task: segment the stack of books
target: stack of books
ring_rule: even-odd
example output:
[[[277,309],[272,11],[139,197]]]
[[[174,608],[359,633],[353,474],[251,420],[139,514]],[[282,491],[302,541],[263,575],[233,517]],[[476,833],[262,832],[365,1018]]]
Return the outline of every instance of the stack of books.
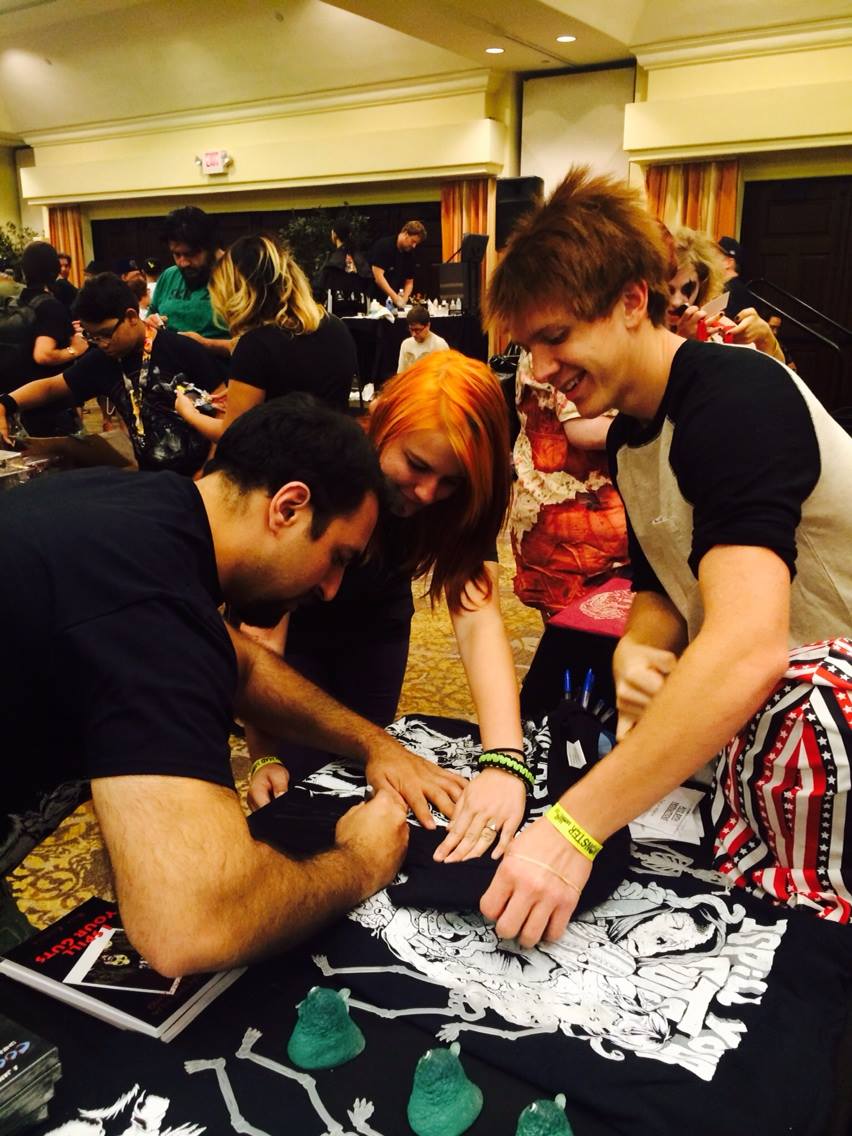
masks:
[[[61,1068],[56,1047],[0,1014],[0,1136],[13,1136],[46,1118],[48,1103],[53,1096],[55,1083],[61,1075]]]
[[[0,957],[0,973],[121,1028],[135,1030],[169,1042],[217,996],[241,975],[245,968],[173,978],[165,977],[154,970],[132,945],[122,927],[117,905],[99,898],[91,898],[47,928]]]

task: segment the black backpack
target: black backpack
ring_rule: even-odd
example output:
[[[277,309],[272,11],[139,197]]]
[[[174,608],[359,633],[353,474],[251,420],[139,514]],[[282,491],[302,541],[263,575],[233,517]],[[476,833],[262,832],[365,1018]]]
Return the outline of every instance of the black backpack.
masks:
[[[20,367],[31,359],[36,337],[36,309],[43,300],[52,298],[50,294],[45,292],[32,298],[28,303],[22,303],[19,296],[0,296],[0,390],[5,391],[19,385],[16,380]]]

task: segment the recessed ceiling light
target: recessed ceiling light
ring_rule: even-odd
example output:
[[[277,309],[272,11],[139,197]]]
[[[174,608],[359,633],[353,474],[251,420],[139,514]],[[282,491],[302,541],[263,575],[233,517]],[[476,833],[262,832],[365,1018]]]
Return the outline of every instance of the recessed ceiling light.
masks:
[[[490,47],[485,49],[486,53],[495,55],[504,53],[504,49],[500,47]]]
[[[557,42],[564,43],[576,42],[576,37],[572,35],[560,35],[556,37]]]

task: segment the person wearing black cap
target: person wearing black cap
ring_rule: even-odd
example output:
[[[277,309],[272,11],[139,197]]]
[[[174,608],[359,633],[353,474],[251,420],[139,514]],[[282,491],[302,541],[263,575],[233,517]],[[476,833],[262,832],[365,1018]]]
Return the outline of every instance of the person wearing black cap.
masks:
[[[723,257],[725,268],[725,289],[730,295],[727,312],[730,317],[735,319],[738,313],[748,308],[753,308],[755,304],[754,298],[739,275],[741,264],[741,246],[735,238],[728,236],[723,236],[718,240],[718,245]]]
[[[113,265],[112,271],[122,279],[126,283],[132,286],[135,281],[141,281],[147,283],[145,272],[135,258],[127,257],[115,261]]]

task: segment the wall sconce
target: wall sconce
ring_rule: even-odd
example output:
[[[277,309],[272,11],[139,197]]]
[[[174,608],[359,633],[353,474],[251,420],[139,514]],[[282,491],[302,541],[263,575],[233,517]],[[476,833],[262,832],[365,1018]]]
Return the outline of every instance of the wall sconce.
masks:
[[[204,152],[202,156],[196,156],[194,161],[204,174],[211,175],[224,174],[233,164],[233,159],[226,150],[210,150]]]

